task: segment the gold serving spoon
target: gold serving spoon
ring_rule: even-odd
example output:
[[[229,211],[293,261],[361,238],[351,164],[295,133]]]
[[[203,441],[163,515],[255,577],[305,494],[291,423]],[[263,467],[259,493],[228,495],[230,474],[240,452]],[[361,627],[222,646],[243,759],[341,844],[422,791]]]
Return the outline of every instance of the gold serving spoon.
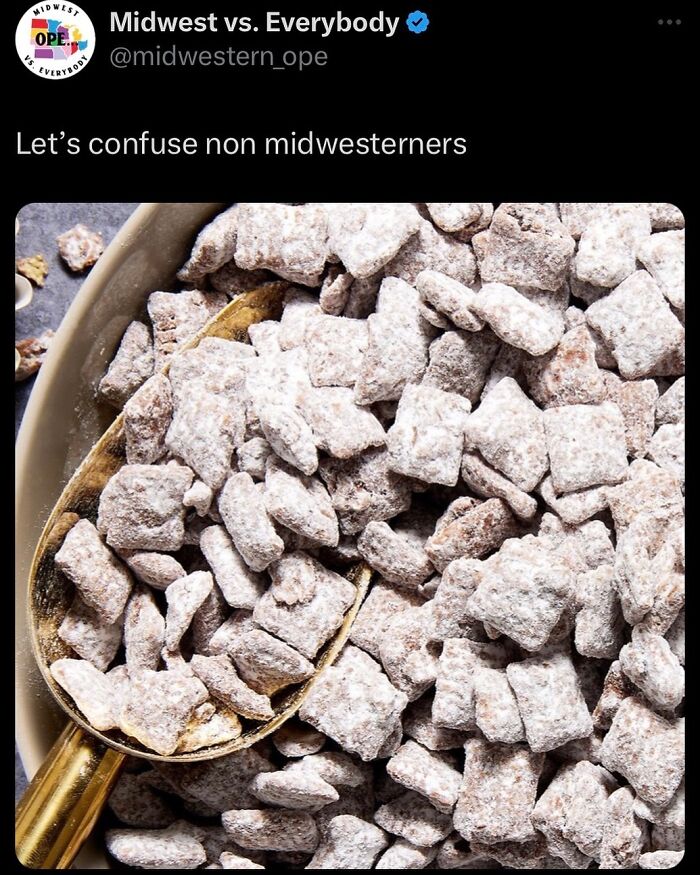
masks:
[[[72,588],[55,567],[54,557],[67,532],[79,518],[96,519],[100,494],[110,477],[126,462],[122,417],[121,413],[88,454],[68,483],[46,522],[34,555],[28,583],[28,606],[33,654],[52,695],[71,718],[26,791],[17,808],[15,826],[16,854],[21,864],[32,869],[68,869],[98,819],[128,755],[161,762],[189,763],[217,758],[248,747],[272,733],[297,712],[323,669],[335,660],[346,640],[369,585],[372,571],[365,565],[355,566],[347,575],[356,587],[356,598],[334,638],[327,644],[316,663],[316,672],[310,680],[273,700],[275,716],[267,722],[253,724],[234,740],[193,751],[164,756],[154,753],[117,730],[101,732],[93,728],[50,674],[49,667],[56,659],[75,655],[56,633],[72,601]],[[248,326],[265,319],[279,319],[283,295],[288,284],[279,282],[249,292],[227,305],[187,346],[195,347],[203,337],[213,336],[246,342]]]

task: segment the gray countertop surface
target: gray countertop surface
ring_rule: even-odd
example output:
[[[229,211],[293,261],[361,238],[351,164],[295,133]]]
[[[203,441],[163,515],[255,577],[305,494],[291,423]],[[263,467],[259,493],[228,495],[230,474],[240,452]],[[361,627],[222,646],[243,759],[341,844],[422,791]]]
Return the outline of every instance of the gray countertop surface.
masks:
[[[56,237],[80,222],[101,233],[107,245],[138,204],[137,203],[32,203],[22,208],[18,215],[20,227],[16,240],[16,258],[44,254],[49,264],[49,271],[43,288],[35,288],[32,302],[25,308],[15,314],[15,340],[39,335],[47,329],[56,330],[88,273],[74,274],[64,264],[58,254]],[[15,385],[15,436],[18,431],[35,379],[31,378]],[[24,790],[26,781],[21,763],[15,750],[15,799],[19,798]]]

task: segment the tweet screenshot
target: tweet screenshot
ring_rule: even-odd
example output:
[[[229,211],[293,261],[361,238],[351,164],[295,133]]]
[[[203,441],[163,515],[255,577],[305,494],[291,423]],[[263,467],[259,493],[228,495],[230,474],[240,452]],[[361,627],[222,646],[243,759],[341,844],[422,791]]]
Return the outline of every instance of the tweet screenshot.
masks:
[[[693,862],[685,852],[685,233],[693,214],[692,17],[677,4],[518,4],[441,2],[133,1],[20,0],[5,7],[15,42],[6,55],[7,229],[15,225],[14,635],[6,635],[14,669],[14,851],[6,850],[7,869],[271,869],[673,869]],[[417,200],[458,195],[489,198],[470,202]]]

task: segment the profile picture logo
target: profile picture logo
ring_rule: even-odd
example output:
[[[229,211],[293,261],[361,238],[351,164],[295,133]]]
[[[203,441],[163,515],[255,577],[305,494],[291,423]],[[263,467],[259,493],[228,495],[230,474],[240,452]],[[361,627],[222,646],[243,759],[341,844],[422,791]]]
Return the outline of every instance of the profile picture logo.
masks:
[[[69,78],[84,69],[94,53],[95,39],[94,27],[88,15],[77,4],[65,2],[46,2],[30,7],[20,19],[16,32],[16,46],[18,54],[25,67],[41,78],[56,80]]]

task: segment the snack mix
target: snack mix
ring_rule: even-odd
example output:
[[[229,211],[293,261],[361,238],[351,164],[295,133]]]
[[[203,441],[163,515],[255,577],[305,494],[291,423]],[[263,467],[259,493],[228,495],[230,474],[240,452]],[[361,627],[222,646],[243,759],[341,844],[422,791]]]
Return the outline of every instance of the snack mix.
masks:
[[[317,679],[296,716],[255,747],[201,762],[129,762],[108,803],[118,822],[105,838],[110,855],[126,867],[178,869],[662,869],[677,866],[684,848],[684,218],[674,205],[653,203],[249,204],[229,207],[201,230],[179,275],[182,292],[153,291],[146,304],[150,323],[132,322],[98,389],[101,398],[123,411],[127,462],[103,489],[96,519],[78,521],[54,557],[75,596],[58,634],[75,654],[52,664],[52,674],[96,730],[119,732],[162,756],[224,743],[272,716],[278,698],[314,675],[317,659],[341,625],[357,593],[346,572],[363,560],[376,572],[343,652]],[[245,291],[279,281],[287,283],[282,319],[251,326],[248,344],[211,337],[184,348],[209,319]]]

